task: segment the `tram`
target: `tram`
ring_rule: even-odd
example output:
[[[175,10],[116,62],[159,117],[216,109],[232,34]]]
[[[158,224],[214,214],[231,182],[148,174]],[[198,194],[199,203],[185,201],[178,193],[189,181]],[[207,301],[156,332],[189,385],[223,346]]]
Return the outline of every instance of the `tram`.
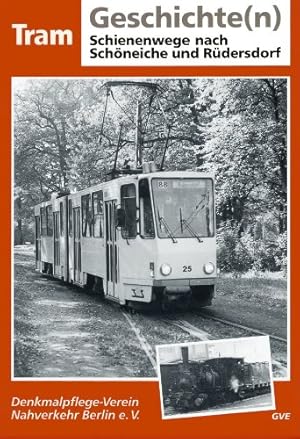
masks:
[[[210,305],[214,294],[216,279],[216,227],[214,201],[214,180],[211,174],[188,171],[158,172],[146,163],[141,173],[122,176],[73,193],[65,194],[52,194],[51,199],[35,206],[35,223],[36,271],[82,287],[88,287],[120,305],[138,309],[142,306],[159,303],[163,308],[175,303],[184,304],[196,303],[200,306]]]

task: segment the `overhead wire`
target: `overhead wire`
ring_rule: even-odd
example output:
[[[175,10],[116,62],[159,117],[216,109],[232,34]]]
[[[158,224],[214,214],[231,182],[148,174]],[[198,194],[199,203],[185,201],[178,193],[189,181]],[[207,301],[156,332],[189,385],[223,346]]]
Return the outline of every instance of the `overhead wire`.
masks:
[[[164,162],[169,143],[170,133],[172,127],[168,120],[164,110],[157,92],[157,88],[150,94],[150,100],[148,95],[141,103],[142,103],[149,99],[149,111],[147,119],[145,125],[145,131],[147,128],[152,114],[150,110],[153,103],[155,97],[156,97],[158,104],[159,109],[161,112],[167,128],[168,129],[166,139],[165,145],[163,150],[163,154],[160,166],[161,171],[163,168]],[[142,137],[144,132],[139,126],[133,118],[129,115],[127,110],[119,103],[115,97],[109,83],[105,86],[107,88],[105,104],[103,116],[101,125],[99,145],[101,145],[104,132],[104,126],[107,109],[109,96],[126,116],[138,131]],[[120,147],[120,139],[119,137],[117,148],[119,151]],[[113,87],[116,83],[112,83]]]
[[[102,121],[100,132],[99,146],[101,146],[103,135],[103,131],[104,125],[107,109],[109,94],[109,89],[107,89],[105,104],[103,116]]]

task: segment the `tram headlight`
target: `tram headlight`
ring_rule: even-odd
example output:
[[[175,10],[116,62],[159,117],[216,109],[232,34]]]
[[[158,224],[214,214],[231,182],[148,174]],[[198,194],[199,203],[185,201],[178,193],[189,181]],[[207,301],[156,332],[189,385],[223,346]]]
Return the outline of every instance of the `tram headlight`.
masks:
[[[160,271],[162,275],[167,276],[171,274],[172,270],[171,266],[169,264],[165,263],[160,266]]]
[[[206,274],[212,274],[214,272],[215,268],[214,264],[211,262],[204,264],[203,269]]]

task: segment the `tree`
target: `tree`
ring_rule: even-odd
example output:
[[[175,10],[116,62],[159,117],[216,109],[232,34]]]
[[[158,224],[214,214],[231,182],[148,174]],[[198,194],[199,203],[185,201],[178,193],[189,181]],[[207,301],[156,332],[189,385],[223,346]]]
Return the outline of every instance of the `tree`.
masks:
[[[239,238],[246,233],[252,234],[257,222],[264,222],[268,215],[268,227],[272,227],[272,223],[277,222],[277,234],[282,234],[286,233],[287,201],[286,120],[286,80],[282,79],[222,79],[208,81],[206,95],[201,97],[209,102],[208,111],[210,118],[206,131],[205,155],[205,167],[213,169],[216,173],[216,180],[218,188],[218,199],[217,203],[219,224],[222,228],[225,222],[229,222],[233,228],[237,228]]]
[[[17,229],[20,240],[24,240],[22,230],[27,218],[32,217],[31,207],[39,201],[48,199],[51,192],[80,189],[108,179],[109,173],[114,167],[135,166],[137,141],[142,147],[143,161],[152,160],[170,170],[183,169],[193,169],[214,171],[216,175],[217,207],[217,219],[221,237],[231,230],[231,236],[239,241],[239,255],[255,241],[259,239],[265,244],[267,235],[274,239],[274,226],[280,239],[277,248],[287,248],[283,245],[287,224],[287,144],[286,140],[287,106],[286,79],[276,78],[253,79],[213,78],[146,79],[141,81],[122,80],[122,86],[117,86],[115,81],[88,78],[83,80],[77,79],[56,79],[31,81],[16,89],[15,98],[14,132],[15,140],[15,170]],[[258,223],[262,225],[263,238],[257,238]],[[276,258],[283,260],[280,253]]]

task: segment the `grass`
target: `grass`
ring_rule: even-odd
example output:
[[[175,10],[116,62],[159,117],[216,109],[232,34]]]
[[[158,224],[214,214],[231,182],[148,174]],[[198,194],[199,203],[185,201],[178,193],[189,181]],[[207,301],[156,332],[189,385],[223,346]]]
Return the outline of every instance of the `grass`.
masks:
[[[287,281],[281,274],[281,276],[276,273],[247,273],[247,274],[237,277],[232,274],[221,274],[217,281],[217,289],[220,294],[236,294],[241,297],[254,297],[256,298],[261,297],[286,301],[287,299]]]

